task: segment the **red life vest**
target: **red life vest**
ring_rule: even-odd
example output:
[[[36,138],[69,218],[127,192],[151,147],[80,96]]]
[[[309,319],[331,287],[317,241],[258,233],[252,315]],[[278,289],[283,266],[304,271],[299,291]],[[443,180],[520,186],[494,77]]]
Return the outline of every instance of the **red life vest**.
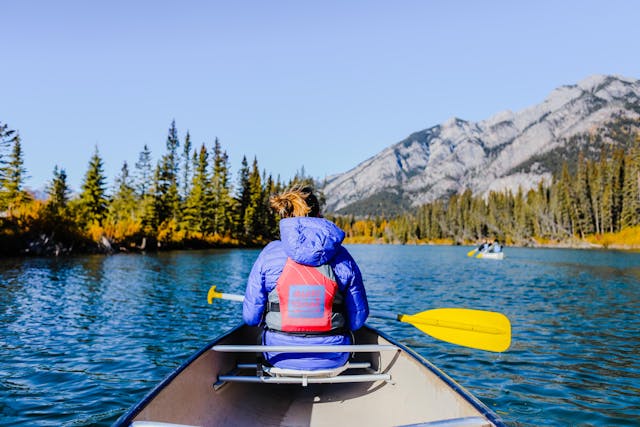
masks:
[[[266,320],[268,328],[288,332],[328,332],[345,324],[343,315],[334,316],[334,302],[336,298],[341,299],[333,271],[329,265],[323,265],[316,267],[299,264],[288,258],[281,274],[276,283],[275,292],[270,293],[269,300],[269,311]],[[274,304],[279,304],[279,312],[271,309]]]

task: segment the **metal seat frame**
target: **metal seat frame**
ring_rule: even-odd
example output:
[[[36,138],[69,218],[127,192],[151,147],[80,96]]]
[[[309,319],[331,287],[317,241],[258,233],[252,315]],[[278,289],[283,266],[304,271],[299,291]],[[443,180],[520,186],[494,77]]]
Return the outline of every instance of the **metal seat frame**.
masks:
[[[304,386],[321,383],[345,383],[382,381],[391,382],[391,375],[373,370],[369,362],[348,362],[338,375],[318,376],[314,371],[292,370],[287,374],[278,373],[274,375],[269,373],[269,370],[259,363],[241,363],[223,375],[219,375],[217,381],[214,385],[214,389],[218,389],[228,382],[261,383],[274,384],[300,384]],[[364,345],[347,345],[335,346],[327,345],[293,346],[243,345],[215,345],[210,350],[220,352],[249,353],[277,352],[296,353],[323,353],[346,352],[353,353],[362,352],[401,351],[396,345],[362,344]],[[364,373],[357,373],[345,374],[341,372],[357,369],[364,370]],[[255,369],[256,375],[243,375],[242,372],[251,369]]]

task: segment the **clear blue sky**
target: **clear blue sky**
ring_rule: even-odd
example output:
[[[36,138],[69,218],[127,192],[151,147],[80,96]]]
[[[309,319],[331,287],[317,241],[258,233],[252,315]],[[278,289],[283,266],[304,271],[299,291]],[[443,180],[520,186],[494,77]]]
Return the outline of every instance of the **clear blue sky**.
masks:
[[[577,82],[592,74],[612,74],[640,78],[640,2],[631,0],[573,1],[336,1],[2,1],[0,32],[0,121],[21,132],[29,187],[40,188],[50,181],[55,164],[66,170],[71,187],[79,188],[96,145],[100,151],[110,186],[125,160],[132,169],[145,143],[150,147],[155,162],[164,153],[168,127],[175,118],[181,141],[188,130],[195,145],[205,143],[210,147],[217,136],[229,155],[234,181],[243,155],[251,161],[256,155],[261,169],[287,180],[303,166],[308,174],[318,178],[346,171],[411,133],[440,123],[453,116],[478,122],[506,109],[517,111],[542,101],[556,87]]]

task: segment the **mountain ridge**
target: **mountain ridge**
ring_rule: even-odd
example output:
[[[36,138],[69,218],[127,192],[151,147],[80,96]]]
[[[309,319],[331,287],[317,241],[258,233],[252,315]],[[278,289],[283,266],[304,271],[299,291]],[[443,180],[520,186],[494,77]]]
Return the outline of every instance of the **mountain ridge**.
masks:
[[[525,190],[534,187],[542,180],[549,180],[557,167],[543,160],[546,153],[568,151],[568,145],[581,141],[579,135],[594,135],[595,140],[612,121],[624,119],[637,123],[640,119],[640,80],[610,75],[593,75],[575,84],[561,86],[554,90],[540,103],[516,112],[504,110],[485,120],[475,122],[453,117],[440,124],[412,133],[406,138],[388,147],[344,173],[328,177],[322,188],[326,198],[326,210],[335,213],[363,215],[399,213],[411,207],[430,202],[469,189],[475,194],[486,194],[491,191],[516,190],[520,186]]]

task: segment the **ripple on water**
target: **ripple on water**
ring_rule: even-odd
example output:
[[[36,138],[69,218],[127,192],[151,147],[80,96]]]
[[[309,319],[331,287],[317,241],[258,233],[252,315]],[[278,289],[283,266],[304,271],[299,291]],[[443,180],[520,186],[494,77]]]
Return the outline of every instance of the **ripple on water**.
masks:
[[[640,254],[507,248],[507,259],[493,263],[467,257],[465,247],[381,246],[349,246],[363,273],[371,308],[392,313],[415,313],[438,307],[464,307],[503,312],[512,320],[513,342],[509,352],[498,354],[463,348],[433,339],[407,324],[372,318],[369,323],[416,350],[467,389],[514,426],[636,426],[640,411],[640,359],[637,355],[640,344],[640,289],[638,285]],[[59,259],[0,260],[0,404],[0,424],[52,426],[109,425],[198,348],[240,321],[240,305],[222,300],[211,306],[206,303],[206,292],[213,283],[231,293],[243,293],[244,283],[259,250],[221,250]]]

